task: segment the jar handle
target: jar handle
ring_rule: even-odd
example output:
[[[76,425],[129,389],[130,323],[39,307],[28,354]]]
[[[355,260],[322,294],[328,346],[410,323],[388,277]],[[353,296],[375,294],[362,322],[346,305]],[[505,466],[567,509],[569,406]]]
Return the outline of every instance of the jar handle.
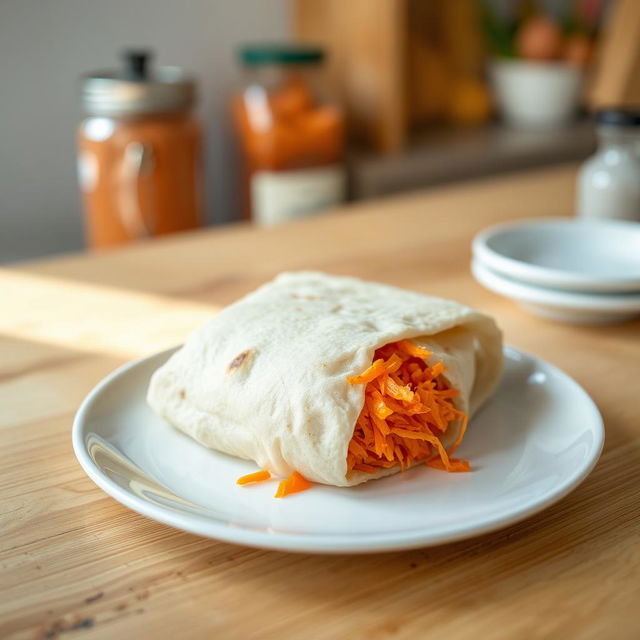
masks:
[[[155,230],[155,218],[153,214],[150,221],[145,220],[139,204],[139,182],[141,177],[150,173],[154,166],[154,155],[152,147],[136,141],[128,143],[125,147],[121,176],[121,183],[118,195],[119,204],[118,211],[121,221],[130,236],[135,239],[148,237],[152,236]]]

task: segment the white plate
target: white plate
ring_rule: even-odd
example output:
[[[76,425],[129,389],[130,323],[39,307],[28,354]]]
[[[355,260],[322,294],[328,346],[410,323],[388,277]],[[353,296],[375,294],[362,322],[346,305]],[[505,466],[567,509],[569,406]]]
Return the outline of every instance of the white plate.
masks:
[[[477,234],[473,241],[473,253],[476,260],[505,276],[530,284],[567,290],[604,293],[609,292],[640,291],[640,224],[635,222],[612,220],[597,221],[574,219],[538,219],[521,221],[493,226]]]
[[[505,348],[505,373],[498,392],[473,420],[459,454],[471,461],[473,472],[453,474],[422,467],[353,488],[339,488],[315,485],[309,491],[274,500],[276,481],[241,488],[234,483],[239,476],[255,470],[254,464],[208,450],[166,424],[145,405],[145,394],[150,374],[168,358],[168,351],[124,366],[102,381],[82,403],[73,426],[73,447],[81,465],[99,487],[128,507],[144,515],[186,531],[239,544],[292,551],[332,553],[380,551],[427,546],[457,540],[492,531],[528,517],[564,497],[586,477],[599,457],[604,438],[601,416],[586,392],[574,381],[552,365],[511,348]]]
[[[559,321],[580,324],[608,324],[624,322],[640,315],[640,293],[621,293],[601,294],[566,291],[546,288],[528,284],[502,276],[475,259],[470,268],[477,281],[490,290],[515,300],[528,311],[539,316]]]

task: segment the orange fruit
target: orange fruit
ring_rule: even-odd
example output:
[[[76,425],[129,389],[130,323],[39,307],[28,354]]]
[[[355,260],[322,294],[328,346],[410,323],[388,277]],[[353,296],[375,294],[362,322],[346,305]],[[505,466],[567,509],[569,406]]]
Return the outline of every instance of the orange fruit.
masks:
[[[518,31],[515,42],[517,54],[524,59],[543,61],[556,59],[562,54],[563,36],[557,24],[550,18],[546,16],[534,16],[525,22]]]

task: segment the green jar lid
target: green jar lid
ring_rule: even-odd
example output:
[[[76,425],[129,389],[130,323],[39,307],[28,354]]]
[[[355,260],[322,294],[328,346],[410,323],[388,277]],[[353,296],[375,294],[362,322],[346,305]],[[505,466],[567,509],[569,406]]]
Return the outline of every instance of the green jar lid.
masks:
[[[317,46],[299,43],[268,43],[266,44],[253,44],[243,46],[239,51],[239,57],[243,64],[250,66],[256,66],[274,64],[288,65],[309,64],[317,63],[322,61],[325,54],[323,49]]]

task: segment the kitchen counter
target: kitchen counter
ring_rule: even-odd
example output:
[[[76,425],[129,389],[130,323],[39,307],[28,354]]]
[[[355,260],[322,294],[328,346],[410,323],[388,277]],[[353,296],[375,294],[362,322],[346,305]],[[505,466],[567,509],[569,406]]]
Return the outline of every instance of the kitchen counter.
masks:
[[[1,577],[0,638],[418,638],[564,638],[640,638],[640,321],[612,327],[582,327],[558,324],[529,316],[512,303],[481,288],[469,274],[470,240],[478,229],[510,218],[570,214],[573,209],[575,166],[566,166],[358,204],[331,214],[276,229],[258,230],[242,226],[175,236],[117,251],[73,255],[0,270],[0,407]],[[121,363],[175,344],[217,310],[285,269],[316,269],[372,279],[463,301],[496,316],[508,343],[547,359],[574,377],[593,396],[606,422],[606,446],[599,464],[581,486],[555,506],[508,529],[466,541],[428,549],[359,556],[315,556],[250,549],[185,534],[130,511],[99,490],[83,472],[73,455],[70,438],[73,415],[84,397],[99,380]]]

